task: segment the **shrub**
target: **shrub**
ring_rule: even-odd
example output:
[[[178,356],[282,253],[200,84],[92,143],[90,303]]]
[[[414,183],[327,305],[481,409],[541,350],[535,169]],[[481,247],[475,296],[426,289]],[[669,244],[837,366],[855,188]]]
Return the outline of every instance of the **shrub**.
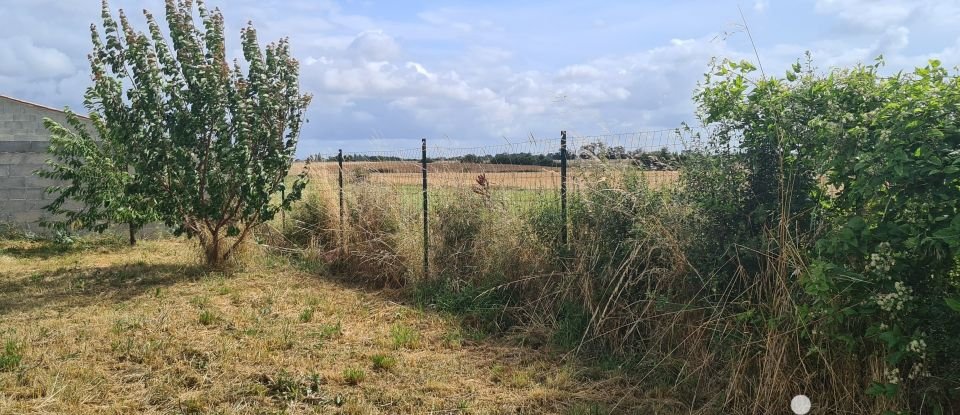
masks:
[[[156,202],[153,197],[139,182],[140,176],[130,168],[130,161],[125,146],[136,129],[122,124],[140,122],[132,119],[114,120],[114,124],[108,125],[95,112],[92,116],[92,122],[97,132],[94,136],[71,110],[64,112],[70,129],[49,119],[44,119],[44,125],[51,132],[49,152],[53,157],[47,161],[47,168],[36,172],[41,177],[59,181],[65,184],[48,188],[46,192],[51,194],[52,201],[43,207],[56,219],[40,222],[43,226],[52,228],[58,236],[77,230],[88,230],[102,233],[114,224],[127,224],[130,246],[136,243],[136,233],[146,224],[159,218],[154,208]],[[69,200],[82,202],[70,205]]]
[[[832,227],[816,244],[816,259],[803,286],[813,299],[813,317],[824,323],[818,325],[836,341],[860,354],[878,354],[883,359],[868,393],[890,397],[906,397],[911,411],[956,412],[956,388],[960,381],[960,345],[955,339],[960,330],[960,261],[960,151],[960,132],[954,120],[960,117],[960,78],[947,72],[936,60],[928,66],[887,78],[880,77],[875,66],[859,67],[816,82],[823,90],[830,91],[832,99],[823,104],[828,114],[814,119],[821,142],[828,143],[816,154],[825,161],[826,183],[837,190],[824,200]]]
[[[752,363],[762,372],[770,369],[772,381],[764,382],[760,405],[771,408],[798,380],[775,375],[765,362],[775,361],[778,368],[801,365],[830,372],[830,377],[817,372],[804,375],[805,389],[823,390],[824,399],[839,402],[856,402],[848,385],[869,385],[865,392],[885,398],[851,407],[866,413],[908,409],[912,412],[951,412],[958,382],[957,344],[952,338],[960,329],[960,320],[950,306],[960,295],[956,275],[960,228],[958,183],[960,179],[960,133],[955,125],[960,94],[959,80],[934,62],[909,74],[882,77],[877,73],[881,63],[818,75],[798,64],[782,79],[762,77],[751,81],[752,64],[721,63],[698,97],[705,120],[718,130],[712,137],[720,146],[738,143],[737,152],[705,152],[700,159],[712,163],[725,162],[737,172],[733,175],[714,170],[688,181],[693,192],[688,195],[710,216],[713,230],[737,226],[732,238],[718,245],[719,250],[732,245],[747,247],[731,259],[746,258],[727,267],[726,280],[718,289],[744,292],[743,298],[755,306],[735,308],[750,333],[768,333],[763,360]],[[735,190],[738,180],[730,176],[740,176],[745,196],[725,212],[722,192],[703,191],[718,182],[720,189]],[[809,350],[805,355],[788,350]]]

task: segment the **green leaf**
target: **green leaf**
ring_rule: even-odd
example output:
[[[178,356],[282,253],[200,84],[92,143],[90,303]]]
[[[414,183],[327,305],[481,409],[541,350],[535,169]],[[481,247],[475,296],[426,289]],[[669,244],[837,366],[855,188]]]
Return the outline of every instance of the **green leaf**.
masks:
[[[891,348],[895,347],[900,341],[901,339],[899,335],[893,331],[885,331],[880,333],[878,337],[885,342],[888,347]]]
[[[954,311],[960,313],[960,298],[944,298],[945,302],[949,308],[950,308]]]

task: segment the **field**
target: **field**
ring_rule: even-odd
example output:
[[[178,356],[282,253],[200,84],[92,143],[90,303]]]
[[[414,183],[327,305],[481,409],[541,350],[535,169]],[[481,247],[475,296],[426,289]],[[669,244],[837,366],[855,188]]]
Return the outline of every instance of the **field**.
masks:
[[[530,166],[526,165],[465,163],[453,162],[435,162],[427,164],[428,182],[430,186],[454,188],[472,188],[477,182],[478,176],[482,174],[489,183],[491,188],[533,190],[560,190],[560,169],[556,167]],[[345,181],[362,181],[390,186],[422,186],[422,168],[419,163],[410,161],[402,162],[349,162],[344,164]],[[594,179],[594,173],[605,167],[622,167],[614,164],[571,163],[568,172],[568,185],[572,188],[583,185],[584,181]],[[676,183],[680,172],[675,171],[642,171],[641,173],[652,187],[664,187]],[[309,164],[310,177],[325,180],[336,180],[338,164],[333,161]],[[301,163],[296,163],[290,172],[298,172],[307,166]]]
[[[250,252],[247,270],[230,275],[203,271],[195,257],[195,246],[184,240],[147,240],[134,249],[110,240],[78,243],[68,248],[41,241],[0,241],[0,338],[5,345],[0,367],[0,414],[241,413],[359,413],[594,413],[601,408],[638,408],[645,400],[662,408],[666,398],[630,392],[622,372],[611,364],[605,369],[569,362],[532,336],[490,338],[463,328],[457,320],[401,302],[391,291],[367,291],[344,281],[312,275],[279,258]]]

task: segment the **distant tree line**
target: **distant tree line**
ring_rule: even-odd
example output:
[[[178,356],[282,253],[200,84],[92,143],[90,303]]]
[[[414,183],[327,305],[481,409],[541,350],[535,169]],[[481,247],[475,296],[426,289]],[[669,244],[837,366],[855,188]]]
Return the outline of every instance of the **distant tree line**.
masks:
[[[576,151],[569,151],[567,155],[568,160],[580,159],[585,160],[595,159],[606,160],[633,160],[639,165],[649,169],[660,170],[675,169],[686,156],[683,152],[672,152],[666,146],[656,151],[645,151],[640,149],[628,150],[621,146],[609,146],[601,142],[584,144]],[[489,164],[503,164],[537,166],[558,166],[562,157],[560,152],[537,154],[527,152],[505,153],[491,155],[466,154],[461,156],[432,158],[428,158],[427,162],[444,161],[452,161],[464,163]],[[361,154],[344,155],[344,162],[355,162],[420,161],[420,158],[403,158],[395,156],[361,155]],[[337,155],[324,157],[318,154],[306,157],[306,161],[315,162],[323,161],[337,162]]]
[[[415,159],[403,158],[395,156],[386,156],[349,154],[343,156],[344,162],[375,162],[398,161],[419,161],[419,158]],[[323,155],[317,154],[306,157],[305,161],[310,162],[337,162],[337,157],[336,155],[324,157]]]

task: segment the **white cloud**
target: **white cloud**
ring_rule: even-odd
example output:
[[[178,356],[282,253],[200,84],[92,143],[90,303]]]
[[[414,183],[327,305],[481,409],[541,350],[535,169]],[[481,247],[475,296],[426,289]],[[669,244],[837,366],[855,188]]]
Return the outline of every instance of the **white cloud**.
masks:
[[[713,56],[754,60],[752,48],[742,33],[714,41],[727,22],[740,20],[736,7],[710,2],[646,5],[629,2],[600,4],[589,8],[561,0],[548,7],[526,3],[489,5],[477,4],[422,10],[408,4],[377,9],[354,2],[291,0],[207,0],[213,6],[223,7],[227,20],[227,42],[232,55],[238,54],[238,30],[250,18],[264,42],[289,35],[295,55],[302,59],[302,88],[314,95],[301,153],[320,150],[333,138],[367,138],[373,131],[379,136],[437,137],[448,136],[472,144],[508,137],[524,137],[531,131],[551,133],[564,129],[588,133],[667,128],[693,119],[694,107],[691,96]],[[819,0],[811,4],[772,7],[770,0],[753,0],[751,24],[767,74],[777,74],[810,49],[819,68],[869,61],[882,52],[893,70],[923,63],[928,58],[941,57],[948,66],[960,61],[960,43],[953,26],[960,17],[960,2],[927,0]],[[15,16],[0,28],[0,91],[54,106],[78,106],[89,80],[85,58],[90,48],[85,27],[98,19],[99,7],[81,2],[46,0],[3,0],[3,11]],[[144,7],[161,13],[162,0],[114,0],[114,5],[134,11]],[[129,13],[134,24],[143,27],[139,13]]]
[[[22,36],[7,38],[0,38],[0,76],[11,78],[16,78],[31,81],[66,78],[76,73],[77,69],[71,59],[66,54],[55,48],[39,46],[33,43],[32,39]]]
[[[905,0],[817,0],[815,7],[818,12],[834,15],[852,25],[872,29],[880,29],[901,23],[908,19],[920,5],[920,2]]]
[[[347,48],[362,60],[375,61],[384,61],[397,58],[401,52],[400,47],[393,38],[382,31],[366,31],[359,34],[356,37]]]
[[[574,64],[576,65],[571,65],[564,68],[559,71],[558,78],[565,80],[588,79],[598,78],[603,75],[601,71],[593,66],[581,64]]]
[[[437,79],[436,75],[426,70],[421,64],[414,62],[407,62],[407,68],[413,69],[419,74],[425,77],[427,80],[434,81]]]

